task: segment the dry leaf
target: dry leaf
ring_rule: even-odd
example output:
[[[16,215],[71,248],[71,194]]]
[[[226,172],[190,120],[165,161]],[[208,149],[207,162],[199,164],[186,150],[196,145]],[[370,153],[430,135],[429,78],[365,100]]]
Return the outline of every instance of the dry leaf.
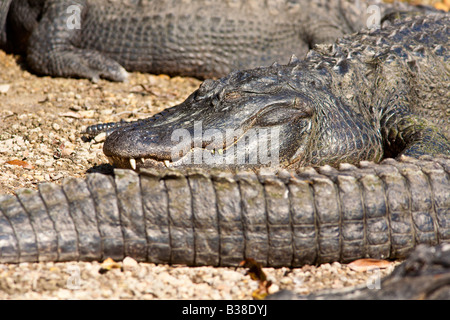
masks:
[[[255,260],[251,258],[247,258],[238,265],[243,267],[248,268],[247,273],[251,278],[253,280],[259,281],[259,285],[257,289],[252,292],[252,297],[257,300],[261,300],[265,298],[269,293],[269,289],[272,283],[269,279],[268,281],[266,275],[262,269],[262,265]]]
[[[166,80],[169,80],[170,78],[168,75],[164,74],[161,74],[157,75],[158,78]]]
[[[368,271],[376,269],[384,269],[390,266],[390,262],[386,260],[370,259],[358,259],[348,264],[348,266],[351,270],[355,271],[360,272]]]
[[[445,3],[439,2],[437,3],[435,3],[434,6],[436,9],[445,11],[446,12],[450,11],[449,10],[449,8]]]
[[[240,262],[239,266],[246,268],[248,268],[247,273],[251,278],[253,280],[263,281],[267,280],[266,276],[263,270],[262,269],[262,265],[255,260],[251,258],[248,258]]]
[[[8,161],[5,163],[12,165],[20,166],[26,169],[34,169],[34,166],[25,161],[19,160],[10,160],[12,161]]]
[[[119,269],[121,268],[121,264],[116,262],[111,258],[106,258],[101,265],[101,269],[100,267],[99,272],[101,274],[103,274],[111,270],[112,269],[119,268]]]

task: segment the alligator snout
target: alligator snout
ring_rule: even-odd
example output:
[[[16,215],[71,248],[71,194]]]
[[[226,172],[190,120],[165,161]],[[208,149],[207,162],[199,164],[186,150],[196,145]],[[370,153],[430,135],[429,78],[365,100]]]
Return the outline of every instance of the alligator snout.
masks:
[[[137,169],[136,168],[146,163],[148,167],[163,167],[170,159],[170,142],[164,134],[164,131],[160,132],[152,130],[144,130],[134,125],[112,132],[104,144],[104,150],[105,154],[113,165],[117,167]]]

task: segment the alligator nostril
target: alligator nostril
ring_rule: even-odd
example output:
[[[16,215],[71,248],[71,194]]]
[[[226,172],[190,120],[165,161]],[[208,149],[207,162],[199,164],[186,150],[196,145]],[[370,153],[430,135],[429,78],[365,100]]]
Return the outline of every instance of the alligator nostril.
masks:
[[[211,79],[205,79],[200,85],[198,90],[197,91],[196,99],[199,99],[204,97],[215,85],[216,81]]]
[[[207,79],[203,81],[200,85],[199,89],[205,90],[209,90],[210,89],[214,86],[216,81],[212,79]]]

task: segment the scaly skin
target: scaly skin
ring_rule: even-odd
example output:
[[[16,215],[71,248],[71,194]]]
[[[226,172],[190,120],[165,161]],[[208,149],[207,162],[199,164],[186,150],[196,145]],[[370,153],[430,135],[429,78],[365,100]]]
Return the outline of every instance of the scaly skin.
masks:
[[[376,3],[382,17],[395,10],[422,10],[403,4],[384,4],[377,0],[330,1],[326,0],[284,0],[270,1],[248,0],[233,1],[219,0],[161,0],[155,1],[117,0],[3,0],[0,9],[0,44],[15,52],[26,53],[28,65],[39,74],[68,77],[84,77],[96,81],[101,77],[122,82],[128,76],[125,70],[206,78],[223,76],[236,69],[270,65],[274,61],[286,62],[293,52],[302,58],[315,43],[329,43],[341,36],[361,29],[371,17],[372,12],[366,13],[367,6]]]
[[[297,295],[289,291],[280,291],[275,294],[268,297],[268,299],[285,300],[290,299],[326,300],[324,299],[339,300],[357,299],[360,300],[403,300],[407,299],[412,300],[450,300],[450,245],[444,244],[435,247],[419,246],[411,254],[406,261],[396,268],[392,274],[379,281],[381,279],[376,279],[373,283],[369,283],[362,286],[338,290],[331,290],[309,295]]]
[[[128,255],[140,261],[191,265],[236,266],[245,258],[252,258],[264,265],[276,267],[321,263],[337,261],[345,262],[364,257],[390,259],[403,258],[418,244],[435,245],[450,242],[450,159],[420,160],[409,158],[402,162],[387,160],[382,164],[362,163],[360,168],[343,164],[339,170],[326,166],[317,171],[306,167],[296,173],[282,170],[276,175],[267,169],[257,175],[244,171],[234,174],[221,171],[210,172],[198,169],[184,171],[170,170],[160,171],[148,170],[138,174],[131,170],[116,169],[114,177],[98,174],[89,174],[85,180],[70,178],[61,185],[41,184],[38,191],[25,189],[17,191],[17,196],[6,195],[0,196],[0,263],[40,261],[100,260],[109,257],[119,260]]]
[[[450,155],[450,128],[448,117],[450,110],[450,68],[449,31],[450,19],[448,14],[410,18],[378,31],[362,31],[357,34],[339,39],[335,45],[323,45],[310,52],[304,62],[293,57],[289,64],[233,72],[217,81],[207,80],[181,104],[150,118],[127,124],[122,124],[108,136],[104,144],[104,152],[115,166],[127,168],[152,167],[176,167],[191,164],[207,166],[264,165],[263,160],[252,163],[239,161],[238,143],[249,137],[247,155],[261,155],[255,133],[278,133],[278,141],[267,145],[268,154],[279,154],[277,166],[292,168],[311,165],[316,166],[328,164],[336,166],[344,162],[356,164],[363,160],[378,161],[387,157],[431,155]],[[88,128],[88,133],[96,132],[95,128]],[[234,134],[229,140],[228,130]],[[200,159],[196,156],[201,153],[204,160]],[[181,141],[186,149],[180,149]]]

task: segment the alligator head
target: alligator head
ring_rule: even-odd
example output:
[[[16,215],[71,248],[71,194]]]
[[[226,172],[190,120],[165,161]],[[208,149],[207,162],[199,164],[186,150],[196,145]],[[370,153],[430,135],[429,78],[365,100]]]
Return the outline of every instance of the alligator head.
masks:
[[[104,152],[114,166],[127,168],[146,167],[174,167],[187,165],[204,166],[272,166],[291,167],[299,165],[318,165],[345,162],[355,163],[361,160],[379,160],[383,154],[378,131],[361,115],[350,108],[330,91],[332,75],[324,68],[316,69],[312,66],[293,57],[288,65],[274,65],[270,67],[234,72],[218,80],[207,80],[182,103],[148,119],[138,121],[117,129],[109,135],[104,144]],[[354,134],[355,128],[360,133]]]

